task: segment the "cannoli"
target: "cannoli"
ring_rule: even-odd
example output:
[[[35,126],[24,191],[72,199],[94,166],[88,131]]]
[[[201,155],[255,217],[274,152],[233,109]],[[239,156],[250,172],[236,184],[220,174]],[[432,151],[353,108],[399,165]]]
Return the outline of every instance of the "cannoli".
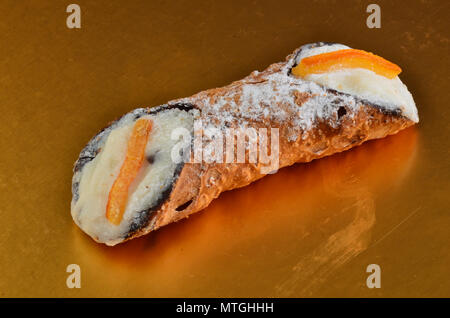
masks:
[[[262,72],[254,71],[248,76],[225,87],[206,90],[187,98],[178,99],[157,107],[135,109],[112,123],[89,141],[74,165],[71,211],[75,223],[97,242],[113,245],[148,233],[203,209],[222,192],[244,186],[283,167],[302,162],[307,162],[355,147],[368,140],[385,137],[418,122],[418,114],[413,98],[398,76],[401,70],[398,66],[376,55],[339,44],[318,42],[300,47],[283,61],[272,65]]]

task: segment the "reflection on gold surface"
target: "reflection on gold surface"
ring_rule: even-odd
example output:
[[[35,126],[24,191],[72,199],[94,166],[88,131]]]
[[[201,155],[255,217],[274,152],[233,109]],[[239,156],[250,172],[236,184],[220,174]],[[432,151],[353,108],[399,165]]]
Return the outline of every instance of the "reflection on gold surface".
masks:
[[[376,203],[373,192],[394,183],[400,182],[412,163],[417,132],[412,128],[394,136],[371,142],[352,150],[307,164],[300,164],[280,170],[277,174],[268,176],[245,188],[224,193],[205,210],[183,221],[167,226],[144,237],[113,247],[109,247],[94,243],[79,230],[74,230],[74,248],[80,257],[93,268],[105,268],[113,275],[115,283],[133,280],[150,295],[169,296],[180,296],[177,291],[180,286],[194,280],[203,296],[217,295],[213,285],[210,294],[201,288],[202,284],[211,284],[211,277],[205,277],[201,274],[209,272],[224,274],[219,279],[233,279],[254,274],[242,270],[242,262],[250,262],[243,267],[259,267],[258,274],[264,277],[265,293],[274,296],[311,296],[317,288],[326,283],[327,278],[337,269],[367,248],[371,238],[371,230],[375,222]],[[228,264],[221,264],[223,259],[228,259]],[[152,285],[159,287],[152,291]]]
[[[324,190],[326,195],[350,202],[341,211],[339,215],[350,212],[352,216],[348,225],[332,234],[325,239],[311,252],[300,257],[298,262],[293,267],[292,272],[282,283],[277,286],[277,293],[282,296],[294,296],[298,294],[309,296],[340,266],[344,264],[367,248],[371,240],[371,230],[376,220],[375,212],[376,210],[374,196],[370,188],[379,186],[380,180],[386,187],[391,181],[401,182],[400,176],[405,174],[411,165],[414,145],[416,137],[413,129],[399,135],[398,138],[389,138],[370,143],[366,151],[356,150],[348,154],[347,158],[334,161],[334,165],[326,167],[327,163],[323,164],[322,169]],[[365,174],[370,174],[370,178],[364,178]],[[380,167],[383,167],[383,174],[380,173]],[[326,223],[331,222],[327,218]]]
[[[336,198],[350,201],[347,206],[342,209],[340,213],[350,213],[352,214],[350,223],[343,228],[335,232],[322,241],[313,251],[301,256],[298,261],[294,266],[290,275],[277,286],[277,291],[280,295],[287,296],[293,296],[299,293],[310,296],[314,288],[325,282],[327,277],[336,269],[367,248],[371,237],[371,229],[375,222],[375,202],[372,194],[356,175],[351,173],[350,169],[344,166],[343,168],[345,175],[339,174],[340,176],[331,176],[330,180],[324,181],[327,195],[335,196]],[[327,218],[326,222],[331,221]]]

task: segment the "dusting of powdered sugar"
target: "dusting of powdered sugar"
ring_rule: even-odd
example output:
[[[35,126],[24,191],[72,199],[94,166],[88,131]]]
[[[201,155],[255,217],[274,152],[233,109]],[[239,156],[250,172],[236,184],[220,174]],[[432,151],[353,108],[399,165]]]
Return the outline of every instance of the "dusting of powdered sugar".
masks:
[[[228,127],[242,128],[251,127],[255,125],[267,127],[267,124],[278,127],[287,126],[289,133],[289,141],[296,141],[299,137],[303,139],[307,137],[312,128],[320,122],[326,121],[332,128],[338,128],[339,122],[338,110],[343,106],[347,111],[347,117],[352,118],[363,105],[371,105],[378,108],[401,113],[398,106],[384,103],[374,103],[357,96],[326,87],[313,81],[300,78],[291,74],[292,69],[302,59],[309,56],[350,48],[342,44],[320,42],[302,46],[287,58],[285,62],[273,64],[261,72],[255,71],[245,78],[223,88],[208,90],[187,98],[175,101],[192,103],[200,108],[204,128],[212,128],[224,130]],[[300,102],[296,99],[298,95],[305,96]]]
[[[328,49],[322,48],[327,45],[323,43],[316,43],[314,47],[310,45],[302,47],[295,52],[283,63],[275,64],[262,72],[255,71],[247,77],[224,88],[202,92],[189,98],[182,99],[174,102],[188,102],[198,106],[202,112],[203,128],[214,128],[223,130],[231,126],[238,128],[252,127],[255,123],[269,123],[277,128],[287,125],[290,132],[289,141],[294,141],[300,136],[305,138],[309,130],[320,121],[325,120],[335,128],[338,124],[336,113],[339,107],[343,106],[350,110],[356,110],[362,103],[349,94],[332,93],[324,87],[311,81],[306,81],[290,74],[291,68],[295,65],[298,58],[306,48],[326,51],[340,49],[347,46],[334,44]],[[298,93],[308,95],[306,99],[301,105],[295,100]],[[355,111],[350,111],[349,116],[353,115]]]

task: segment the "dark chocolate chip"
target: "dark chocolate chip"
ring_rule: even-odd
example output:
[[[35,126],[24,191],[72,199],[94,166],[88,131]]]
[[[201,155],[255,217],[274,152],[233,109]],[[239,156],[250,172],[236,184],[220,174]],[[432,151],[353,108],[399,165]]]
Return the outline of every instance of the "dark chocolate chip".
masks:
[[[339,107],[337,112],[338,118],[339,119],[340,119],[347,114],[347,111],[344,106],[340,106],[342,107]]]
[[[148,156],[147,155],[146,159],[149,164],[153,164],[155,159],[155,154],[153,154]]]

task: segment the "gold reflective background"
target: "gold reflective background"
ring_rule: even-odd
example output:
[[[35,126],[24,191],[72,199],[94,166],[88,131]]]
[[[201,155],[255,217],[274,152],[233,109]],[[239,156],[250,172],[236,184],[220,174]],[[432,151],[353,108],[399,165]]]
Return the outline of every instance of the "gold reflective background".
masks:
[[[449,53],[450,5],[444,1],[378,1],[381,7],[382,29],[368,29],[365,24],[368,1],[77,1],[82,11],[82,28],[78,30],[66,28],[66,6],[72,2],[42,1],[2,1],[0,8],[0,212],[0,297],[171,297],[175,296],[214,297],[274,296],[279,297],[339,297],[450,296],[450,196]],[[95,243],[75,226],[70,216],[72,166],[84,144],[108,122],[136,107],[158,105],[175,98],[188,96],[201,90],[224,85],[282,59],[300,45],[317,41],[339,42],[379,54],[403,67],[402,79],[412,92],[419,109],[420,124],[388,138],[367,143],[350,151],[310,163],[286,168],[245,188],[225,193],[203,211],[142,238],[111,248]],[[66,284],[66,266],[73,263],[81,265],[81,289],[67,289]],[[368,289],[366,267],[373,263],[381,265],[381,289]]]

